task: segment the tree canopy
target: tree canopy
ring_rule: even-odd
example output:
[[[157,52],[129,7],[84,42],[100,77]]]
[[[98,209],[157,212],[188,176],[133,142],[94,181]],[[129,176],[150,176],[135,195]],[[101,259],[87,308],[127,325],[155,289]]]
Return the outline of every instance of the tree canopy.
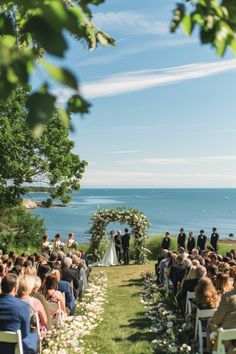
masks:
[[[55,110],[44,131],[40,137],[34,137],[31,130],[26,123],[27,112],[25,108],[25,103],[30,93],[28,89],[18,87],[10,96],[6,101],[0,100],[0,197],[0,206],[11,206],[19,203],[24,192],[22,184],[37,181],[42,181],[53,187],[51,194],[52,198],[58,198],[67,203],[70,199],[69,193],[73,190],[77,190],[80,186],[79,182],[86,166],[86,161],[81,161],[78,155],[72,152],[75,143],[69,139],[69,129],[64,126],[62,122],[60,109]]]
[[[20,85],[24,85],[30,82],[30,78],[37,65],[40,65],[48,74],[50,78],[70,88],[74,91],[67,101],[64,114],[68,122],[68,114],[72,112],[88,113],[89,103],[84,100],[80,94],[78,85],[78,81],[76,77],[71,71],[64,67],[58,67],[44,58],[46,53],[58,58],[63,58],[68,48],[68,34],[72,36],[75,41],[82,41],[87,44],[88,49],[92,50],[96,48],[98,44],[105,46],[108,44],[114,45],[114,40],[107,34],[101,31],[92,21],[92,13],[90,9],[90,5],[97,6],[105,1],[102,0],[13,0],[3,0],[0,7],[0,98],[6,99],[15,88]],[[51,116],[56,104],[56,97],[50,90],[50,85],[47,79],[38,90],[30,94],[27,100],[26,105],[28,109],[27,118],[28,123],[32,126],[47,123]]]
[[[219,56],[223,56],[229,46],[235,55],[236,53],[236,4],[235,0],[192,0],[194,1],[186,0],[177,4],[171,24],[171,31],[174,33],[180,24],[187,35],[191,35],[195,27],[199,27],[199,36],[201,44],[208,44],[215,48]]]

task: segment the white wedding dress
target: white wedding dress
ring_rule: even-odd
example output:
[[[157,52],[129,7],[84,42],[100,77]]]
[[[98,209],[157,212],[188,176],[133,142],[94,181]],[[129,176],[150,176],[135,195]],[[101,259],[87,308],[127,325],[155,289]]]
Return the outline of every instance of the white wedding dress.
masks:
[[[117,265],[119,264],[116,252],[114,241],[112,237],[111,236],[105,253],[102,259],[103,260],[101,260],[97,262],[92,264],[92,266],[110,266]]]

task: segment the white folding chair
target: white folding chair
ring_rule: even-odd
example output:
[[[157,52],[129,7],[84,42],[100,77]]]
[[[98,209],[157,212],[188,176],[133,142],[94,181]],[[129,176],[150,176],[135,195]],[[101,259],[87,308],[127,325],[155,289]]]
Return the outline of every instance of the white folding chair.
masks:
[[[203,354],[203,338],[206,338],[206,331],[203,331],[202,328],[202,319],[204,319],[211,318],[216,310],[217,309],[213,309],[203,310],[197,309],[196,315],[195,328],[194,340],[195,342],[198,338],[198,344],[199,354]]]
[[[73,286],[73,279],[70,283],[69,281],[69,285],[71,289],[72,298],[75,303],[74,287]]]
[[[191,315],[192,309],[192,305],[190,300],[195,298],[195,292],[189,292],[188,290],[186,298],[185,312],[185,316]]]
[[[165,269],[164,272],[164,282],[163,280],[165,290],[166,296],[169,295],[170,289],[169,290],[170,281],[168,277],[167,278],[166,270],[168,269]]]
[[[57,328],[61,326],[64,321],[63,322],[61,306],[59,301],[57,302],[55,302],[47,301],[48,306],[50,314],[52,318],[54,326]]]
[[[0,342],[6,343],[10,343],[15,344],[15,354],[23,354],[23,348],[22,339],[21,330],[17,330],[16,332],[4,331],[0,331]]]
[[[223,328],[219,328],[218,330],[217,345],[217,349],[216,353],[219,354],[224,354],[226,353],[225,348],[225,346],[223,342],[224,341],[236,340],[236,328],[232,329],[228,329],[224,330]]]

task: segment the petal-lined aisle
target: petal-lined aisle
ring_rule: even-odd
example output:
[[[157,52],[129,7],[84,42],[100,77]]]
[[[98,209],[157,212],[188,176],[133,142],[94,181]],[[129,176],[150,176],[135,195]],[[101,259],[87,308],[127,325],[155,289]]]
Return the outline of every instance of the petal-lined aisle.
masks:
[[[140,295],[142,284],[141,273],[155,270],[153,261],[151,264],[110,267],[105,268],[109,281],[110,286],[108,291],[107,302],[105,305],[105,309],[102,322],[98,326],[90,335],[84,338],[85,354],[123,354],[127,353],[132,354],[144,354],[152,352],[152,340],[156,338],[156,334],[150,332],[150,323],[145,314],[146,310],[140,302]],[[93,273],[99,272],[102,268],[94,268]]]

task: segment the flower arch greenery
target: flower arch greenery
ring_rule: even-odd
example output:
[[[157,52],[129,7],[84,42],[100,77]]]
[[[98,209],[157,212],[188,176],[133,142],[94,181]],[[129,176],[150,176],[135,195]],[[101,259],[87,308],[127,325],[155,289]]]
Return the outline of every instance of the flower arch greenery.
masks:
[[[106,226],[111,222],[118,222],[122,224],[128,224],[131,228],[131,236],[134,236],[134,256],[135,262],[141,264],[145,262],[146,256],[145,241],[147,237],[147,230],[149,226],[149,221],[147,217],[140,211],[135,209],[125,208],[116,208],[112,209],[100,209],[94,214],[91,217],[92,226],[90,230],[91,235],[90,247],[89,252],[93,261],[96,261],[102,259],[105,249],[105,244]]]

